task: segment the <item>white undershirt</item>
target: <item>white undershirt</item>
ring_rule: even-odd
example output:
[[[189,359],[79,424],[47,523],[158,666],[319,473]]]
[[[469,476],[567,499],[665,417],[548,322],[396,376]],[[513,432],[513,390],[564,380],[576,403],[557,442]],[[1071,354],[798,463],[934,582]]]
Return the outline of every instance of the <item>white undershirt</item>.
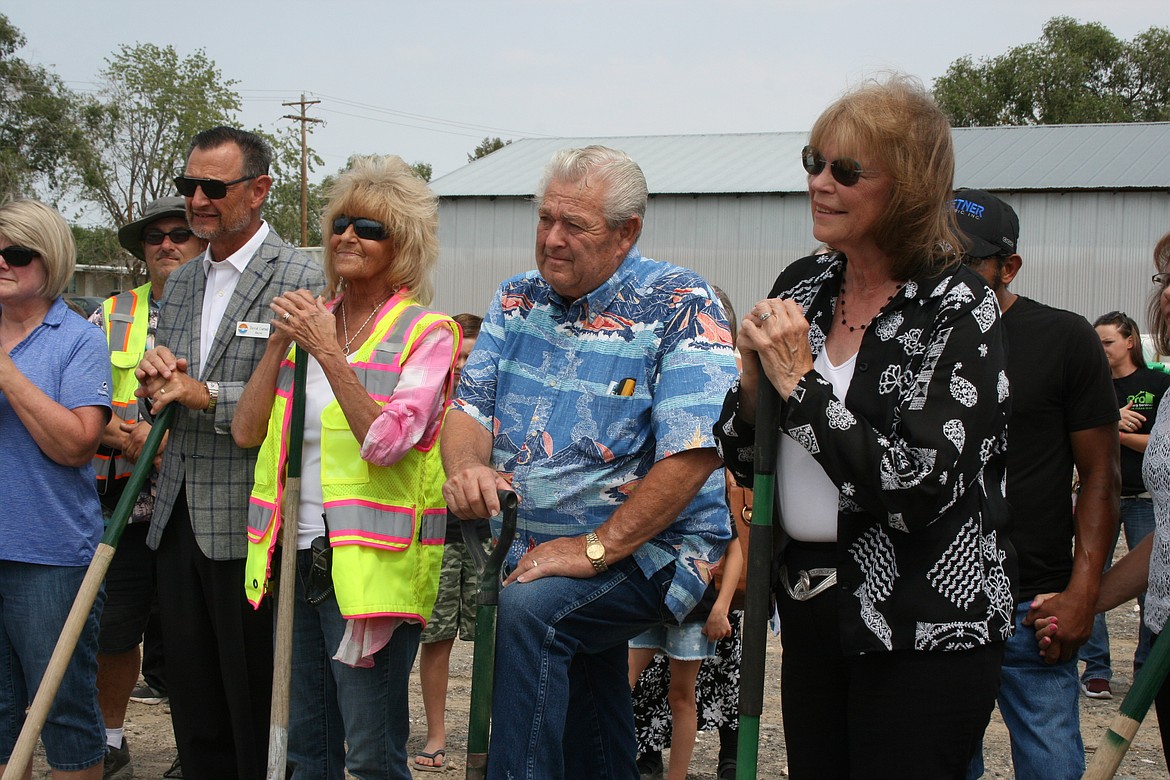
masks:
[[[207,280],[201,313],[200,348],[200,378],[206,376],[208,357],[222,320],[237,284],[249,262],[269,234],[269,226],[263,219],[259,229],[241,248],[228,257],[217,261],[212,261],[210,245],[205,252],[202,261]]]
[[[777,457],[776,486],[783,527],[792,539],[807,542],[835,542],[837,538],[839,491],[820,465],[806,449],[789,436],[781,434]],[[857,357],[856,353],[839,366],[833,366],[828,359],[827,350],[823,348],[812,364],[818,373],[832,385],[834,397],[845,399],[853,375]]]
[[[300,502],[297,541],[297,549],[308,549],[313,539],[326,533],[323,517],[323,493],[321,481],[321,417],[324,410],[335,398],[331,385],[317,360],[309,355],[306,367],[306,399],[302,454],[302,474],[300,490]]]

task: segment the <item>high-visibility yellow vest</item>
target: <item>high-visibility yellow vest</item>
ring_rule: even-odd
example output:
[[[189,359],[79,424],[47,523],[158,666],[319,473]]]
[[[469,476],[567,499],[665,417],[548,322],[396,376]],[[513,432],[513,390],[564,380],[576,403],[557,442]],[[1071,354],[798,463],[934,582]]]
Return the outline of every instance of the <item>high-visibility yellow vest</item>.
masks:
[[[361,444],[353,434],[336,398],[321,413],[321,482],[330,543],[333,549],[332,571],[336,597],[343,617],[397,616],[427,622],[437,594],[446,524],[446,509],[441,490],[444,479],[437,438],[420,442],[393,465],[381,468],[360,458]],[[281,524],[281,503],[291,409],[294,362],[291,348],[279,371],[267,436],[259,452],[248,516],[248,554],[245,567],[245,588],[248,601],[258,607],[264,595],[271,572],[271,559]],[[354,356],[351,366],[371,398],[382,406],[392,397],[404,363],[420,340],[434,328],[449,328],[453,334],[452,368],[459,349],[459,326],[447,315],[431,312],[397,295],[385,305],[371,335]],[[450,377],[445,393],[450,394]]]
[[[134,372],[146,350],[148,332],[151,282],[107,299],[103,303],[103,322],[111,356],[112,376],[112,403],[114,416],[127,423],[136,424],[138,419],[137,398],[133,395],[139,384]],[[99,492],[104,493],[104,483],[108,480],[129,477],[134,465],[118,451],[111,454],[109,448],[101,447],[92,462],[99,484]]]

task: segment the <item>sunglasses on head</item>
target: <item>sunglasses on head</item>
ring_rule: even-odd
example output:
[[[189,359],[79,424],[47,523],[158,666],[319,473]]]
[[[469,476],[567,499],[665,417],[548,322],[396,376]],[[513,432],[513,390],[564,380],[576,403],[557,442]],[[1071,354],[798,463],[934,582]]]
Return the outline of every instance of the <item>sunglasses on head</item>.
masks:
[[[378,241],[385,240],[388,236],[385,226],[378,221],[366,218],[349,217],[342,215],[334,219],[332,229],[334,235],[343,235],[351,224],[356,236],[361,239]]]
[[[41,256],[38,251],[26,247],[18,246],[10,246],[0,250],[0,256],[2,256],[6,264],[11,267],[24,267],[29,265],[35,257]]]
[[[857,160],[850,158],[842,158],[832,161],[827,161],[815,147],[810,145],[804,147],[801,154],[803,167],[810,176],[819,175],[828,164],[833,179],[842,185],[847,187],[856,185],[867,171],[863,169]]]
[[[218,179],[196,178],[181,175],[174,178],[174,183],[180,194],[186,197],[194,197],[197,188],[202,189],[205,196],[211,200],[223,199],[226,195],[228,188],[239,183],[258,178],[259,175],[246,176],[227,182]]]
[[[144,243],[157,246],[162,244],[165,239],[169,238],[174,245],[183,244],[190,240],[194,234],[190,229],[182,228],[177,228],[167,232],[157,229],[148,230],[143,233],[141,239]]]

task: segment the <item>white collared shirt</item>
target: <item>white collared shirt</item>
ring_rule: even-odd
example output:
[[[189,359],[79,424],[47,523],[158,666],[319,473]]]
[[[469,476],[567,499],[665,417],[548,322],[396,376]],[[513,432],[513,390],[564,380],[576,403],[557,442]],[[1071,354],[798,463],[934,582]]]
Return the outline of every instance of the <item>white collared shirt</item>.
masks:
[[[237,284],[249,262],[266,238],[270,230],[268,224],[262,220],[259,229],[239,250],[221,261],[212,261],[210,244],[201,260],[207,280],[201,315],[200,364],[200,379],[206,374],[208,357],[222,319]]]

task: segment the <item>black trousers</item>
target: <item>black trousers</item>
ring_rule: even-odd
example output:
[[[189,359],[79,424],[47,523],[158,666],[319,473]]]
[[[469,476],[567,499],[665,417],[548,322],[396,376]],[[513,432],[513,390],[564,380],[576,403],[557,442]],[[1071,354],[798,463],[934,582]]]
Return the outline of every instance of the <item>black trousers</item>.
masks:
[[[193,534],[184,492],[182,488],[158,549],[158,599],[162,618],[166,679],[176,740],[185,777],[195,780],[257,780],[265,777],[272,682],[272,612],[267,599],[260,610],[254,610],[244,597],[244,560],[214,561],[203,555]]]
[[[939,652],[900,650],[847,657],[842,653],[838,625],[838,590],[834,586],[808,601],[795,601],[782,590],[778,597],[783,653],[781,672],[782,709],[790,779],[830,780],[849,778],[908,780],[964,779],[973,751],[981,743],[998,691],[1004,644],[996,643],[965,651]],[[791,582],[798,570],[834,566],[833,545],[808,545],[801,549],[788,548],[785,555]]]

